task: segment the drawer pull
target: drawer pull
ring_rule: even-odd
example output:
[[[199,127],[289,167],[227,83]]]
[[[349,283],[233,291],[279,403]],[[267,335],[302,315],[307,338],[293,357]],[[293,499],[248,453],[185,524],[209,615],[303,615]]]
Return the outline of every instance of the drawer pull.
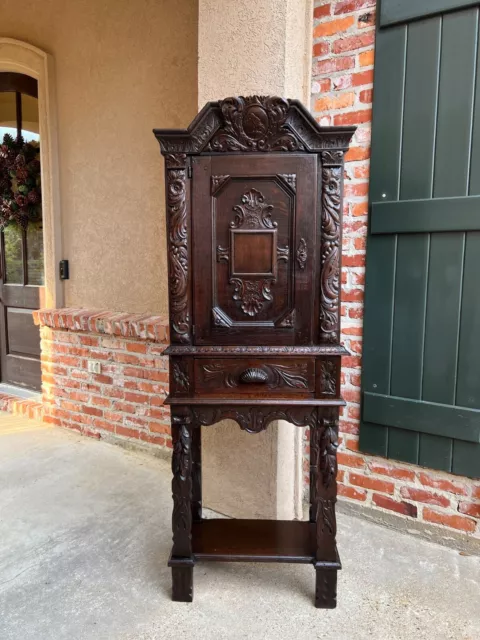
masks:
[[[265,384],[268,379],[268,374],[263,370],[259,368],[248,368],[242,372],[239,377],[239,381],[244,384]]]

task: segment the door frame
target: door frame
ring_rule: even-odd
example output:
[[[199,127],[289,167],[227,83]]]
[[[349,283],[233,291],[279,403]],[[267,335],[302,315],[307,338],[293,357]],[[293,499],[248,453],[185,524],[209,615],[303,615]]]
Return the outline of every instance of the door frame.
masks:
[[[53,56],[29,44],[15,39],[0,37],[0,71],[21,73],[35,78],[38,83],[38,99],[40,146],[44,254],[45,285],[43,298],[40,302],[40,308],[58,308],[64,305],[64,288],[58,272],[58,265],[63,255],[60,204],[59,171],[57,127],[56,92]]]

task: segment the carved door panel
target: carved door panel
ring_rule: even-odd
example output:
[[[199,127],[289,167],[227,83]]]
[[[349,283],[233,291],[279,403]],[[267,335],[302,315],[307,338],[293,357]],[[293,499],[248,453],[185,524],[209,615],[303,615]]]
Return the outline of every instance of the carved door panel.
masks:
[[[310,342],[313,323],[314,293],[309,275],[313,269],[317,240],[317,226],[314,214],[317,194],[317,167],[315,158],[303,155],[278,155],[264,156],[207,156],[193,159],[193,182],[192,217],[195,241],[193,249],[194,263],[199,285],[195,292],[195,337],[197,344],[221,343],[230,344],[246,341],[250,344],[306,344]]]

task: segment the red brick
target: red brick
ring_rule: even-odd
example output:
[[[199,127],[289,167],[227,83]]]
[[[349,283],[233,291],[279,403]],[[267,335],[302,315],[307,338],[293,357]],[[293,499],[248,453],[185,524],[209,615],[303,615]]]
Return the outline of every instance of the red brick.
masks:
[[[359,35],[354,35],[336,40],[333,44],[332,53],[337,54],[351,51],[370,46],[374,43],[375,36],[373,31],[369,32],[366,32]]]
[[[350,437],[346,439],[346,448],[352,451],[358,451],[359,449],[359,439],[356,437]]]
[[[357,179],[369,179],[370,169],[368,164],[364,165],[356,166],[354,169],[354,177]]]
[[[329,16],[331,11],[331,4],[329,3],[314,8],[314,18],[317,19],[327,16]]]
[[[125,399],[127,402],[131,402],[144,404],[148,403],[149,399],[150,398],[146,395],[133,393],[131,392],[126,392],[125,395]]]
[[[340,469],[337,472],[337,477],[336,475],[337,482],[341,483],[344,482],[345,476],[345,471]],[[309,477],[307,477],[307,484],[309,480]]]
[[[374,462],[370,462],[369,467],[372,472],[390,477],[401,480],[414,481],[415,477],[415,472],[410,470],[378,463]]]
[[[350,336],[351,335],[357,336],[361,336],[363,334],[363,330],[362,327],[356,326],[351,326],[349,327],[342,327],[342,334]]]
[[[368,201],[364,201],[366,202],[357,203],[353,203],[352,210],[352,215],[355,216],[364,216],[368,214]]]
[[[360,72],[354,72],[344,75],[333,78],[332,82],[334,90],[339,90],[371,84],[373,83],[373,69]]]
[[[348,433],[354,435],[358,435],[359,433],[359,423],[357,422],[351,422],[347,421],[343,418],[340,423],[340,430],[344,433]]]
[[[88,428],[84,428],[83,432],[82,432],[84,436],[92,437],[96,439],[100,439],[101,438],[101,434]],[[103,425],[104,421],[99,420],[99,425],[95,424],[96,420],[95,419],[93,425],[99,428],[105,428],[101,425]]]
[[[312,92],[315,93],[322,93],[329,92],[331,89],[331,79],[329,78],[324,78],[322,79],[316,80],[314,85],[312,85]]]
[[[122,422],[124,418],[124,414],[112,411],[105,411],[104,414],[104,418],[112,422]]]
[[[372,109],[363,109],[365,110],[356,111],[340,114],[334,116],[334,125],[352,125],[359,124],[371,121],[372,115]]]
[[[359,98],[360,102],[365,103],[372,103],[373,99],[373,90],[371,89],[365,89],[367,90],[362,90],[359,95]]]
[[[109,385],[113,383],[113,378],[109,376],[102,374],[94,374],[92,377],[93,381],[100,384],[107,384]]]
[[[369,476],[354,473],[350,473],[349,477],[351,484],[362,487],[366,489],[370,489],[381,492],[389,494],[393,494],[394,490],[394,485],[393,483]]]
[[[363,306],[359,307],[353,307],[348,310],[348,314],[351,319],[358,319],[363,318],[364,313],[363,310]]]
[[[132,352],[146,354],[147,352],[147,345],[143,343],[137,342],[130,342],[132,343],[127,343],[126,346],[127,351]]]
[[[166,424],[158,422],[153,422],[153,421],[149,423],[149,430],[155,433],[161,433],[163,434],[170,433],[170,426]]]
[[[337,459],[338,463],[344,466],[356,468],[364,468],[365,464],[365,460],[362,456],[351,454],[341,451],[337,452]]]
[[[347,17],[326,21],[319,24],[314,28],[313,35],[314,39],[317,38],[334,35],[345,31],[352,26],[355,22],[355,18],[352,16],[347,16]]]
[[[129,428],[119,425],[117,425],[115,429],[115,433],[122,436],[134,438],[138,439],[139,437],[139,431],[136,429]]]
[[[375,6],[377,0],[344,0],[337,3],[335,7],[334,14],[339,15],[337,14],[349,13],[370,7]]]
[[[325,60],[321,60],[314,63],[313,68],[313,76],[320,75],[350,69],[355,66],[355,58],[352,56],[342,56],[335,58],[330,58]]]
[[[108,407],[111,405],[111,399],[100,396],[93,396],[91,401],[93,405],[99,406]]]
[[[360,403],[360,390],[355,388],[343,388],[342,391],[342,395],[343,397],[347,402]]]
[[[346,368],[360,368],[361,366],[361,358],[357,356],[346,356],[342,358],[342,365]]]
[[[333,110],[346,108],[353,105],[355,98],[355,94],[351,92],[337,95],[322,97],[315,101],[314,110],[317,112]]]
[[[353,197],[368,196],[369,183],[367,181],[362,183],[350,184],[346,184],[344,188],[345,197]],[[344,115],[349,115],[347,114],[341,114]]]
[[[89,397],[89,394],[87,393],[82,392],[78,391],[71,391],[67,394],[69,399],[84,403],[88,401]]]
[[[480,518],[480,503],[459,502],[458,512],[478,518]]]
[[[356,489],[350,486],[342,484],[338,484],[338,495],[346,497],[352,499],[360,501],[365,501],[367,496],[367,491],[360,489]]]
[[[359,238],[355,238],[354,241],[354,248],[357,250],[365,250],[366,248],[366,237],[363,237]]]
[[[360,413],[360,408],[357,406],[349,406],[348,405],[347,410],[348,417],[357,420],[359,420],[361,416]]]
[[[345,161],[348,162],[366,160],[370,158],[370,147],[350,147],[350,148],[345,155]]]
[[[315,44],[314,43],[313,50],[313,56],[316,57],[321,58],[326,56],[329,55],[330,51],[330,43],[323,41],[322,41]]]
[[[349,290],[344,290],[342,294],[342,300],[345,302],[362,302],[364,297],[364,291],[361,289],[351,289]]]
[[[405,502],[399,502],[393,499],[383,495],[374,493],[372,498],[373,503],[382,508],[397,512],[398,513],[415,518],[417,517],[417,511],[418,511],[416,506]]]
[[[419,479],[422,485],[448,492],[452,493],[456,495],[468,495],[467,489],[465,485],[445,479],[440,477],[436,477],[420,471],[419,475]]]
[[[123,402],[118,402],[118,401],[114,403],[113,408],[116,411],[122,411],[126,413],[134,414],[135,412],[135,405]]]
[[[424,490],[411,487],[401,487],[400,493],[403,498],[409,499],[418,502],[444,507],[450,507],[450,501],[447,497]]]
[[[362,67],[368,66],[372,66],[374,63],[374,50],[372,49],[373,50],[366,51],[359,54],[359,65]]]
[[[480,499],[480,485],[473,487],[472,494],[474,498]]]
[[[351,272],[352,284],[363,285],[365,285],[365,273],[359,273]]]
[[[101,417],[103,416],[103,410],[99,409],[98,408],[85,405],[83,405],[82,408],[83,413],[94,416]]]
[[[450,515],[446,513],[440,513],[429,508],[428,506],[423,509],[423,519],[426,521],[442,525],[459,530],[470,532],[475,531],[476,527],[475,521],[469,518],[458,515]]]

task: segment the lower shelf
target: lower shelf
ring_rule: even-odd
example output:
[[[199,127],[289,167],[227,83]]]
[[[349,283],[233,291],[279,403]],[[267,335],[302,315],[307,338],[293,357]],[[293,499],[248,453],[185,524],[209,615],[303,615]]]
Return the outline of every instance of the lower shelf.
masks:
[[[300,521],[251,520],[213,519],[194,523],[192,533],[193,553],[196,560],[221,561],[257,562],[314,563],[316,547],[315,534],[315,523]],[[340,568],[338,557],[335,552],[335,557],[320,563],[331,566],[336,565]]]

